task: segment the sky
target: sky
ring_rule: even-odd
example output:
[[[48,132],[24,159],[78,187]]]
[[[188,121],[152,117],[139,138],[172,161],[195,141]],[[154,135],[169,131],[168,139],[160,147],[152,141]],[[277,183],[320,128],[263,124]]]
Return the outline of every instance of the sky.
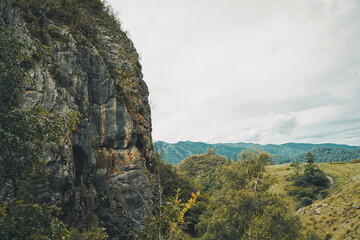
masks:
[[[210,143],[241,142],[282,144],[288,142],[325,143],[346,144],[360,146],[360,1],[354,0],[192,0],[107,0],[122,23],[122,28],[127,31],[141,57],[144,79],[149,88],[152,113],[153,140],[170,142],[187,141],[198,141]]]

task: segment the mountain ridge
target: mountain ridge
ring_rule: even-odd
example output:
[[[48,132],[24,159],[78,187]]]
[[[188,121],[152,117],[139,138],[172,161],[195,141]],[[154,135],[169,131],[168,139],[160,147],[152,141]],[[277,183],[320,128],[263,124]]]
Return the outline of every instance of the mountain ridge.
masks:
[[[304,143],[296,143],[292,142],[281,144],[269,144],[261,145],[263,144],[241,142],[235,143],[217,143],[213,144],[201,142],[183,141],[175,143],[169,143],[162,141],[157,141],[153,144],[155,145],[155,150],[162,153],[164,160],[169,163],[176,165],[184,159],[192,155],[205,153],[208,148],[214,148],[215,152],[222,156],[231,158],[232,159],[243,150],[253,147],[268,152],[274,156],[273,159],[274,164],[279,164],[283,163],[294,162],[297,160],[302,161],[305,152],[319,148],[326,152],[336,151],[337,153],[343,151],[347,157],[345,160],[341,158],[341,161],[348,161],[354,158],[360,157],[360,146],[352,146],[344,144],[324,143],[320,144]],[[317,157],[320,162],[326,162],[326,159],[323,159],[319,150],[317,150]]]

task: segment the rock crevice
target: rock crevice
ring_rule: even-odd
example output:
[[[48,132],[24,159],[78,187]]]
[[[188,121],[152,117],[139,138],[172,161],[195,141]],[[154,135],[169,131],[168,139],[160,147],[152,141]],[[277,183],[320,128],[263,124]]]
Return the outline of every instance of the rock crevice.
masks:
[[[37,89],[29,89],[22,100],[22,107],[27,108],[39,105],[51,111],[66,112],[73,110],[81,113],[81,119],[76,131],[68,136],[59,146],[51,145],[45,147],[44,157],[51,174],[51,204],[61,207],[64,213],[64,221],[68,224],[85,230],[95,214],[107,229],[110,236],[119,239],[128,239],[135,230],[139,230],[143,225],[147,216],[156,212],[160,197],[159,182],[154,164],[151,134],[151,119],[147,86],[143,80],[138,55],[132,43],[120,29],[114,31],[97,16],[93,16],[86,6],[86,1],[72,1],[79,5],[72,6],[83,20],[94,19],[100,23],[88,26],[86,31],[76,29],[59,20],[61,16],[51,17],[49,12],[53,11],[51,3],[45,0],[39,0],[39,6],[43,6],[41,13],[37,12],[31,7],[22,7],[9,0],[0,0],[1,16],[7,24],[16,26],[20,23],[19,33],[35,41],[39,41],[52,52],[38,60],[38,67],[32,71],[31,75],[37,82]],[[37,16],[36,21],[28,21],[33,16]]]

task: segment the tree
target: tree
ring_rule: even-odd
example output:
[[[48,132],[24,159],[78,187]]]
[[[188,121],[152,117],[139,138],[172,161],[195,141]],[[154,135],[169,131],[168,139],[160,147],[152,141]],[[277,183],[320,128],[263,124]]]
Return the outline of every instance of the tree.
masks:
[[[37,204],[27,204],[20,200],[8,206],[0,206],[0,238],[4,240],[40,239],[64,239],[69,236],[69,232],[66,228],[66,225],[61,222],[57,217],[60,213],[59,209],[48,207],[44,207]]]
[[[194,180],[191,179],[187,176],[180,173],[177,168],[168,163],[165,163],[163,159],[161,159],[161,152],[159,153],[155,153],[155,158],[157,163],[159,174],[160,179],[160,183],[162,190],[162,197],[166,203],[171,200],[176,192],[180,189],[182,190],[179,193],[178,199],[184,202],[188,199],[192,197],[192,193],[197,192],[201,189],[201,186],[197,185]],[[188,223],[184,231],[192,236],[196,236],[195,226],[199,221],[200,216],[207,206],[209,199],[208,194],[201,194],[197,199],[197,204],[190,209],[186,213],[186,219],[188,219]]]
[[[240,154],[241,159],[232,163],[228,166],[224,166],[220,174],[221,176],[222,189],[218,192],[214,193],[210,203],[206,211],[201,217],[201,221],[197,226],[199,234],[204,240],[229,239],[296,239],[299,235],[300,225],[296,216],[290,214],[283,199],[279,196],[272,194],[268,190],[272,183],[270,176],[265,171],[265,166],[270,163],[270,154],[257,150],[245,150]]]
[[[316,160],[315,156],[313,155],[311,151],[308,151],[305,155],[305,157],[304,157],[307,163],[309,164],[313,164]]]
[[[310,151],[305,154],[304,160],[305,159],[307,163],[304,170],[303,174],[299,174],[298,168],[293,177],[294,181],[292,185],[288,187],[288,191],[289,195],[295,196],[296,199],[300,202],[299,207],[306,206],[312,204],[314,200],[318,197],[319,193],[328,187],[329,183],[329,179],[327,178],[325,173],[321,170],[319,168],[315,163],[316,158]]]
[[[160,180],[160,184],[162,189],[162,198],[167,201],[170,197],[174,196],[175,193],[180,187],[181,191],[179,197],[183,201],[190,198],[192,193],[199,191],[199,186],[197,186],[193,180],[186,176],[182,174],[171,164],[164,161],[159,153],[155,153],[155,159],[159,173]]]
[[[213,148],[207,148],[206,155],[215,154],[215,149]]]
[[[202,187],[202,192],[211,194],[214,190],[214,189],[218,188],[218,177],[216,173],[218,167],[229,164],[225,157],[219,155],[214,153],[209,154],[193,155],[187,158],[182,161],[176,166],[179,171],[184,174],[188,176],[192,179],[195,180],[196,184],[201,185]]]
[[[189,236],[182,230],[186,227],[187,223],[185,220],[185,214],[195,203],[197,198],[200,194],[199,192],[196,194],[192,193],[191,197],[186,203],[182,203],[179,197],[180,188],[178,189],[175,196],[165,203],[160,209],[160,214],[157,216],[152,216],[149,220],[145,225],[143,229],[136,237],[137,240],[162,240],[189,239]]]

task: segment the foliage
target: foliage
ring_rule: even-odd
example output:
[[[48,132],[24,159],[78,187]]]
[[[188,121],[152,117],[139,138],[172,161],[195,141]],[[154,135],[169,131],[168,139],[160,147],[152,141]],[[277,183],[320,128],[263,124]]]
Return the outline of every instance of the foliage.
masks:
[[[38,106],[25,110],[19,106],[19,100],[27,88],[36,89],[36,81],[27,73],[37,65],[39,47],[22,37],[17,37],[18,28],[8,26],[0,19],[0,104],[0,144],[1,182],[6,188],[2,190],[2,201],[6,199],[0,207],[0,239],[65,239],[69,237],[67,228],[59,219],[61,210],[45,204],[49,201],[48,176],[45,163],[42,157],[44,144],[58,144],[71,131],[75,131],[75,126],[79,120],[79,114],[75,112],[61,113],[54,111],[50,112]]]
[[[355,148],[355,147],[350,149],[343,147],[338,147],[334,148],[322,146],[323,147],[317,147],[311,150],[311,153],[316,157],[316,161],[319,163],[326,162],[347,162],[353,159],[360,158],[360,149],[359,147]],[[294,159],[297,159],[301,160],[305,159],[305,154],[307,153],[303,153],[294,156]]]
[[[214,149],[209,149],[206,154],[196,155],[191,156],[185,159],[177,165],[178,170],[192,179],[198,184],[203,186],[203,192],[211,192],[218,187],[217,182],[218,182],[217,175],[216,171],[218,167],[223,166],[229,164],[226,158],[219,155],[215,153]]]
[[[35,61],[36,53],[34,57],[30,52],[32,51],[32,45],[25,39],[16,35],[16,28],[7,27],[4,22],[0,19],[0,88],[0,108],[9,107],[18,101],[18,97],[25,92],[26,87],[30,85],[34,85],[34,81],[27,75],[27,70],[31,69],[36,63]]]
[[[182,200],[188,199],[191,197],[191,193],[196,192],[200,189],[196,186],[195,182],[189,178],[189,177],[179,173],[177,169],[170,164],[165,162],[161,159],[161,155],[155,152],[156,156],[156,160],[160,178],[160,184],[162,188],[162,195],[163,199],[167,199],[174,195],[178,188],[182,189],[181,190],[179,197]]]
[[[165,153],[164,160],[175,165],[179,163],[184,159],[192,155],[201,154],[205,153],[208,148],[214,148],[217,154],[225,157],[230,156],[234,160],[233,156],[235,156],[243,150],[253,147],[268,152],[272,155],[272,162],[275,164],[281,164],[295,162],[296,159],[303,163],[305,153],[310,150],[316,157],[318,162],[334,162],[343,161],[345,162],[356,158],[360,158],[360,148],[355,146],[342,145],[338,144],[316,144],[294,143],[287,143],[279,145],[270,144],[264,145],[248,143],[232,143],[210,144],[199,142],[194,142],[186,141],[175,143],[169,143],[158,141],[156,144],[156,150],[163,148]]]
[[[71,112],[64,114],[60,114],[55,111],[49,112],[41,107],[37,106],[29,110],[23,110],[12,105],[10,108],[2,108],[0,111],[0,136],[2,148],[1,147],[0,154],[1,158],[4,162],[5,170],[9,179],[15,180],[20,177],[27,177],[37,166],[35,165],[41,164],[40,160],[42,152],[44,142],[53,142],[58,143],[65,134],[70,130],[75,130],[75,125],[78,121],[78,114],[75,112]]]
[[[298,173],[298,168],[294,164],[295,170],[295,174],[292,179],[294,180],[292,186],[288,187],[288,191],[289,195],[295,196],[300,203],[299,207],[310,205],[319,195],[321,192],[321,195],[327,195],[322,191],[329,186],[329,181],[324,172],[314,163],[316,160],[315,156],[311,152],[307,152],[305,156],[306,164],[303,175]]]
[[[161,158],[163,155],[161,151],[160,153],[156,153],[156,158],[159,174],[160,179],[160,183],[162,190],[162,198],[167,202],[174,194],[178,189],[182,189],[179,194],[179,198],[181,201],[185,201],[190,198],[194,192],[198,192],[201,188],[201,186],[195,184],[194,180],[191,179],[187,176],[180,173],[177,168],[168,163],[165,163]],[[197,199],[197,204],[193,206],[190,210],[186,212],[186,217],[188,220],[187,228],[183,230],[192,236],[196,236],[195,226],[200,220],[200,216],[206,208],[209,201],[209,198],[207,194],[201,194]]]
[[[234,189],[238,190],[246,188],[255,194],[258,190],[262,191],[266,191],[269,187],[271,183],[269,176],[265,174],[265,166],[271,163],[271,154],[258,150],[253,150],[246,150],[242,151],[240,155],[241,161],[234,161],[231,165],[223,167],[221,174],[222,176],[220,180],[225,187],[229,189]]]
[[[260,216],[255,214],[251,219],[248,228],[245,232],[242,238],[242,240],[256,240],[271,239],[271,237],[269,233],[270,227],[270,223],[269,219],[267,215]]]
[[[0,238],[5,240],[9,239],[13,240],[20,239],[18,240],[29,239],[63,239],[69,237],[69,233],[65,225],[55,217],[61,213],[58,209],[44,205],[32,204],[26,204],[22,201],[17,201],[17,202],[6,207],[1,205],[0,206]]]
[[[69,39],[52,28],[46,28],[43,21],[45,17],[54,21],[54,22],[63,24],[69,27],[73,37],[80,43],[84,43],[87,39],[91,42],[95,41],[96,30],[92,26],[96,24],[105,26],[113,32],[121,33],[120,21],[118,20],[111,7],[103,1],[99,0],[62,0],[58,1],[46,0],[17,0],[15,4],[23,10],[23,17],[28,23],[28,27],[33,37],[35,37],[46,44],[46,34],[49,34],[56,39],[62,41],[68,41]],[[85,11],[90,14],[84,14]]]
[[[198,196],[200,195],[198,191],[197,195],[193,193],[190,199],[184,204],[179,198],[180,188],[176,193],[175,197],[173,197],[161,207],[160,212],[158,216],[152,218],[145,226],[141,232],[137,235],[136,239],[157,240],[161,240],[186,239],[190,238],[182,230],[186,227],[185,214],[195,203]]]
[[[314,163],[316,159],[315,156],[310,152],[312,151],[308,151],[305,155],[304,159],[306,160],[306,163],[312,164]]]
[[[109,238],[108,234],[106,233],[106,229],[98,225],[98,219],[99,218],[95,217],[88,230],[88,231],[82,233],[80,232],[76,229],[72,229],[69,234],[69,238],[72,240],[105,240]]]
[[[360,190],[360,163],[332,164],[334,163],[318,163],[317,166],[325,173],[333,178],[334,183],[331,188],[324,190],[329,194],[325,197],[319,198],[310,205],[297,210],[299,216],[303,227],[302,231],[306,237],[308,231],[314,238],[314,233],[319,236],[317,239],[357,239],[360,226],[357,206],[360,210],[359,198]],[[275,165],[267,166],[266,170],[278,179],[275,185],[270,189],[274,193],[286,194],[285,187],[294,183],[286,180],[290,176],[294,176],[294,171],[288,163],[283,165]],[[299,203],[293,198],[288,198],[291,208],[295,210]],[[300,164],[300,173],[302,174],[306,164]]]
[[[6,178],[10,180],[18,180],[19,177],[28,177],[35,168],[39,168],[40,160],[44,142],[58,142],[70,129],[75,130],[75,125],[78,121],[78,114],[74,112],[70,112],[65,114],[58,114],[56,111],[50,112],[38,106],[36,106],[28,110],[24,110],[18,107],[18,99],[29,85],[35,86],[35,81],[29,77],[28,71],[36,65],[36,61],[32,56],[37,56],[33,48],[36,47],[24,39],[15,35],[15,28],[8,27],[0,20],[0,85],[1,89],[0,106],[0,160],[3,162],[5,171],[7,174]]]
[[[45,205],[46,204],[35,204],[37,203],[28,204],[21,200],[20,200],[6,206],[0,205],[0,239],[5,240],[20,240],[27,239],[60,240],[66,239],[73,240],[105,240],[109,238],[104,228],[99,227],[95,221],[86,233],[81,233],[75,229],[69,231],[64,223],[59,220],[62,214],[60,209]]]
[[[268,190],[272,183],[271,179],[265,172],[265,166],[270,163],[271,155],[262,151],[254,150],[245,150],[240,155],[242,160],[236,161],[225,167],[220,171],[222,184],[221,190],[214,193],[209,206],[205,212],[201,217],[201,221],[198,225],[199,235],[202,235],[202,239],[265,239],[261,237],[272,239],[296,239],[299,235],[300,226],[296,217],[289,213],[284,202],[281,197],[270,193]]]

